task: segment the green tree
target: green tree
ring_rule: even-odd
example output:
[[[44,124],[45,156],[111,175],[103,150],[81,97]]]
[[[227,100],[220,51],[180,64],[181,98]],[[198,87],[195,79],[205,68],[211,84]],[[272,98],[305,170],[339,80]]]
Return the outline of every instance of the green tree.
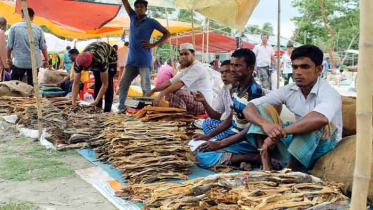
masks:
[[[165,9],[164,7],[148,6],[148,15],[153,18],[157,18],[166,19],[166,14]],[[170,14],[171,14],[176,10],[172,8],[167,8],[167,11],[170,19]]]
[[[358,49],[359,19],[359,0],[323,0],[327,22],[327,26],[335,32],[336,36],[333,42],[333,51],[341,51],[349,49]],[[292,39],[303,44],[305,39],[306,39],[307,44],[314,44],[324,48],[329,45],[331,35],[326,30],[322,18],[322,11],[320,8],[319,0],[292,0],[292,6],[298,8],[300,15],[299,17],[295,17],[291,20],[295,23],[296,29]]]
[[[264,22],[262,29],[264,33],[268,33],[268,35],[274,35],[273,30],[274,30],[273,27],[272,23],[268,22],[266,22],[265,24]]]
[[[187,22],[191,23],[192,22],[191,15],[191,10],[181,9],[180,8],[178,15],[178,20],[180,21]],[[197,13],[193,11],[193,17],[194,23],[199,24],[203,23],[201,22],[203,21],[197,18]]]
[[[256,34],[261,34],[262,32],[262,31],[259,26],[260,25],[248,25],[250,26],[246,26],[244,30],[245,33]]]

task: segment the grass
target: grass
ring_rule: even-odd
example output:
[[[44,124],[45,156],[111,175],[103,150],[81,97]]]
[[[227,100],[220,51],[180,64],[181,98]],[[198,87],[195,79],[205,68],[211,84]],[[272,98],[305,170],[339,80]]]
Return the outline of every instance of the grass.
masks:
[[[0,204],[0,210],[32,210],[37,208],[33,205],[28,204],[24,203],[9,203],[7,204]]]
[[[67,151],[61,152],[45,148],[37,142],[35,142],[31,139],[27,138],[19,138],[0,144],[0,179],[21,181],[33,179],[44,180],[60,177],[65,177],[74,174],[74,170],[67,162],[60,160],[62,156],[73,155],[77,155],[76,151]]]
[[[30,159],[23,157],[7,157],[0,160],[0,178],[2,179],[22,181],[32,179],[44,180],[59,177],[68,176],[74,173],[74,170],[65,162],[60,161],[56,160],[46,159],[38,159],[36,158]]]

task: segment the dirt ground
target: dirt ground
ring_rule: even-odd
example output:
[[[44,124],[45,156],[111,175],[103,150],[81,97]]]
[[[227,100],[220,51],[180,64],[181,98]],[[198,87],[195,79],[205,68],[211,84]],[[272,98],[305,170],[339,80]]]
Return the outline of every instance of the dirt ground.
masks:
[[[73,170],[93,167],[93,165],[75,152],[65,152],[61,153],[45,149],[32,139],[22,137],[15,128],[15,126],[5,122],[0,115],[0,210],[5,209],[35,209],[58,210],[112,210],[117,209],[93,187],[80,178]],[[13,206],[24,206],[20,208]]]

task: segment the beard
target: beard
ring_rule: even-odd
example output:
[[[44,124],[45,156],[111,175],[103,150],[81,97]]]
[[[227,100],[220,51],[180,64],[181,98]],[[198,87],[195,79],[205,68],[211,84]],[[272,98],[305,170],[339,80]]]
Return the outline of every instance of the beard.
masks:
[[[231,90],[233,86],[232,84],[227,84],[229,85],[223,85],[222,89],[227,90]]]

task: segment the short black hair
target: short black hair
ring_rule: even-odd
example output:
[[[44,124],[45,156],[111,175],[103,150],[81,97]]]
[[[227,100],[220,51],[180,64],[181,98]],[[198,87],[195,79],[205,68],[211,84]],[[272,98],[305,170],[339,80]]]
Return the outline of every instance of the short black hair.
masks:
[[[230,65],[230,60],[224,60],[221,64],[221,66]]]
[[[317,47],[313,45],[304,45],[297,48],[292,52],[291,59],[292,61],[298,59],[298,58],[307,57],[311,59],[315,64],[317,66],[321,65],[323,61],[323,52]]]
[[[269,36],[267,33],[263,33],[262,35],[261,33],[261,38],[264,36],[270,37]]]
[[[72,47],[68,46],[67,45],[66,50],[70,50],[71,48]]]
[[[134,4],[135,7],[137,4],[143,4],[145,7],[146,9],[148,5],[148,2],[145,0],[136,0]]]
[[[79,53],[79,51],[78,50],[74,48],[74,49],[69,50],[68,53],[71,54],[78,55]]]
[[[31,8],[27,8],[30,18],[33,17],[34,17],[35,13],[33,9]],[[23,10],[22,8],[21,12],[23,16],[24,15]]]
[[[252,50],[245,48],[241,48],[234,51],[231,57],[240,58],[244,58],[245,61],[247,65],[247,67],[252,66],[254,66],[256,62],[256,58],[255,54]]]

